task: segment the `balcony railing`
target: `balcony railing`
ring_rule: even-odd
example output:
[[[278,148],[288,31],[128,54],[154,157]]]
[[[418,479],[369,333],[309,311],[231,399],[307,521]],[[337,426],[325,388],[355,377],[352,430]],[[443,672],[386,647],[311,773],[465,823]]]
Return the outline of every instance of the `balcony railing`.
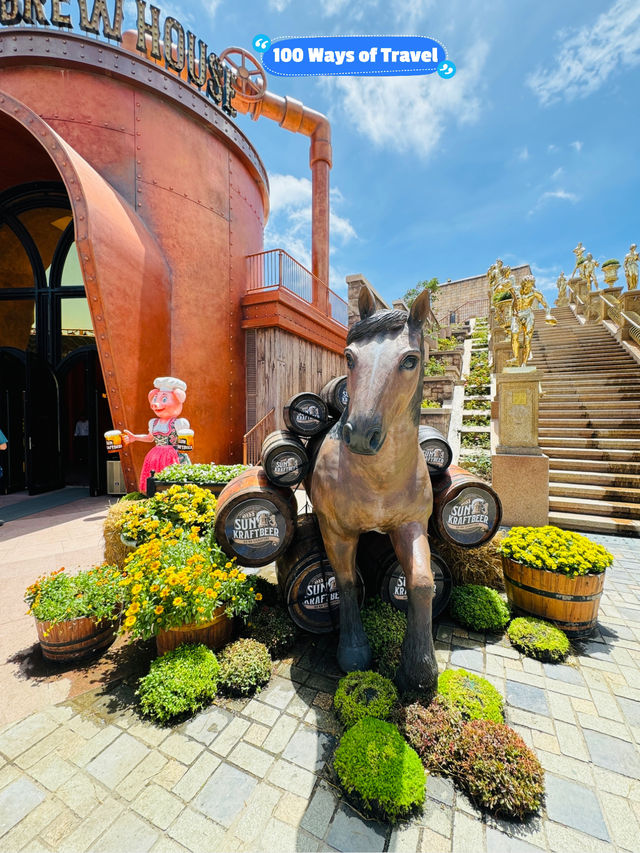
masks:
[[[284,289],[294,294],[306,302],[314,306],[337,322],[346,327],[348,320],[348,305],[343,299],[286,252],[280,249],[274,249],[247,256],[247,269],[248,291]]]
[[[464,322],[469,319],[475,317],[488,317],[489,311],[489,301],[488,297],[479,297],[468,301],[460,305],[455,309],[451,309],[437,318],[437,321],[440,326],[450,325]]]

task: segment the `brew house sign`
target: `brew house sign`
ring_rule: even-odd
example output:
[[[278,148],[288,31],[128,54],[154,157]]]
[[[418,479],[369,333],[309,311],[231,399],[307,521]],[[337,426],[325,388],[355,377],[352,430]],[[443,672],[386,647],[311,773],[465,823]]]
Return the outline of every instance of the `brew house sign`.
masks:
[[[230,116],[235,116],[236,112],[231,103],[234,93],[232,86],[232,71],[222,64],[216,54],[208,51],[207,45],[190,31],[185,29],[175,17],[167,16],[161,25],[161,9],[150,4],[147,12],[146,0],[136,0],[137,12],[137,50],[146,54],[146,35],[151,37],[151,57],[159,61],[163,60],[167,70],[180,74],[186,68],[189,82],[200,89],[205,86],[205,95]],[[0,24],[7,26],[24,24],[34,26],[55,26],[59,28],[72,30],[74,26],[71,14],[71,0],[0,0]],[[108,9],[107,0],[73,0],[78,9],[77,27],[88,33],[102,36],[118,41],[122,41],[123,9],[124,0],[111,0]],[[161,39],[166,49],[161,51]]]

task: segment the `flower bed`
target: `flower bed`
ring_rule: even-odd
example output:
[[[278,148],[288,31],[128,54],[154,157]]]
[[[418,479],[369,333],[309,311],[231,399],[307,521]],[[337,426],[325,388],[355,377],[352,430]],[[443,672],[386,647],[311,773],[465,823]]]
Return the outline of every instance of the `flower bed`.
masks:
[[[120,517],[120,531],[123,538],[128,544],[139,545],[152,539],[195,528],[200,535],[206,535],[213,526],[217,499],[208,491],[193,484],[171,486],[165,491],[147,500],[130,502]]]

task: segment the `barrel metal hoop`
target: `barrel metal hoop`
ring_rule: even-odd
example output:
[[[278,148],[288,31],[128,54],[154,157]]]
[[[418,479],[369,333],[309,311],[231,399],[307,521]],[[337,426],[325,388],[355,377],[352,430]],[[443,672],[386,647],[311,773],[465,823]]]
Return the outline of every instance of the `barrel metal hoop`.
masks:
[[[52,642],[45,638],[44,643],[47,648],[62,648],[77,645],[92,640],[116,633],[113,627],[108,627],[77,639],[61,642]]]
[[[530,592],[549,598],[565,601],[572,601],[576,602],[585,601],[592,601],[600,598],[601,591],[588,595],[583,596],[573,595],[569,595],[540,589],[526,585],[509,577],[505,576],[506,582],[525,591]]]

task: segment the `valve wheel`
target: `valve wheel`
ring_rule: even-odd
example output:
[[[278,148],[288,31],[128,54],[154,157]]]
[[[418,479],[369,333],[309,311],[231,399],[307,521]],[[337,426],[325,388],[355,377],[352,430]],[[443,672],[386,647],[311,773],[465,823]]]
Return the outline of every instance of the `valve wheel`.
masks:
[[[247,101],[259,101],[267,90],[267,79],[264,69],[255,57],[243,48],[231,47],[224,50],[219,56],[220,62],[225,61],[230,68],[234,71],[236,75],[233,85],[236,92]]]

